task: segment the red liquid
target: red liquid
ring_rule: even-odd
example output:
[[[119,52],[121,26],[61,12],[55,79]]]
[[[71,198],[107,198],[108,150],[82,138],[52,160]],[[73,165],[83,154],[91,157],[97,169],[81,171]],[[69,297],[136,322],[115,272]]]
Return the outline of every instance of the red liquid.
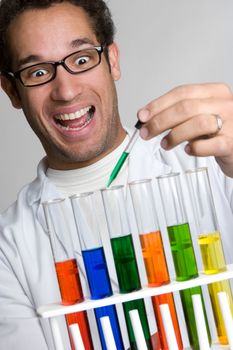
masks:
[[[74,304],[83,300],[83,296],[78,271],[77,264],[75,259],[72,259],[61,262],[55,263],[55,265],[59,286],[62,300],[62,304],[66,305],[70,305]],[[86,313],[82,311],[66,315],[66,320],[68,325],[76,323],[79,325],[80,331],[85,348],[85,350],[93,350],[93,346],[91,338],[90,330]],[[72,345],[72,349],[75,350],[73,343]],[[72,338],[71,339],[71,344],[72,342]]]
[[[170,279],[168,270],[160,231],[152,232],[146,234],[140,234],[140,241],[142,249],[143,257],[147,274],[148,280],[148,286],[151,287],[159,286],[170,282]],[[182,350],[183,348],[182,340],[179,327],[174,301],[172,293],[166,294],[152,297],[153,306],[156,318],[161,346],[162,350],[168,350],[168,346],[165,332],[159,306],[161,304],[168,304],[172,320],[177,342],[179,350]]]

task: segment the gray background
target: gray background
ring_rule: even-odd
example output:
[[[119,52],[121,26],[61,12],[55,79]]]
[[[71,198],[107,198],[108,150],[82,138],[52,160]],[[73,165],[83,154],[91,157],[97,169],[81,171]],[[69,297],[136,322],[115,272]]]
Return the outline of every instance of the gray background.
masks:
[[[117,84],[119,96],[120,113],[125,124],[130,126],[135,124],[137,110],[151,100],[177,85],[186,83],[209,82],[226,82],[232,89],[233,85],[233,0],[227,0],[133,0],[109,0],[108,2],[118,29],[116,39],[120,47],[121,55],[122,78]],[[38,162],[44,155],[43,149],[27,124],[22,113],[12,108],[5,94],[0,89],[0,112],[1,116],[0,143],[1,148],[0,155],[1,170],[0,175],[0,212],[16,199],[17,193],[24,184],[32,180],[36,175],[36,167]]]

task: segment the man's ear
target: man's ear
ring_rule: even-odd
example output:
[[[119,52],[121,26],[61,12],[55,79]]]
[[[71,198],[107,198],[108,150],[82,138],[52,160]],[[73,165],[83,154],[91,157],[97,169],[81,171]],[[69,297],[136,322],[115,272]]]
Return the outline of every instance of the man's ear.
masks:
[[[15,108],[20,109],[22,108],[21,103],[21,102],[17,89],[15,85],[11,80],[11,79],[3,75],[0,75],[1,86],[10,99],[12,104]]]
[[[112,44],[108,46],[108,52],[109,62],[111,70],[111,74],[113,78],[115,81],[119,80],[121,75],[119,59],[119,50],[117,45],[114,41]]]

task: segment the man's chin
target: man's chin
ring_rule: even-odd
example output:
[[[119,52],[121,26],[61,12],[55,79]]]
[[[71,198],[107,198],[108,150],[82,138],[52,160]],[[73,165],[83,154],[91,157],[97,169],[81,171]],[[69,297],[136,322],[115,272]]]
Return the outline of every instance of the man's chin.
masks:
[[[102,151],[94,152],[89,151],[91,152],[85,152],[82,154],[81,152],[77,153],[73,153],[65,154],[64,153],[55,159],[54,157],[48,157],[48,163],[54,165],[51,167],[58,169],[68,170],[82,168],[90,165],[94,163],[104,157],[104,152]]]

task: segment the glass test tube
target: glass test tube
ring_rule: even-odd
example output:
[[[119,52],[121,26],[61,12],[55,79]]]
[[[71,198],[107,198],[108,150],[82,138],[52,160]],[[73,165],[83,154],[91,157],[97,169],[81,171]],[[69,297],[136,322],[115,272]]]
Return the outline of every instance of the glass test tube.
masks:
[[[102,191],[101,190],[106,215],[110,237],[111,244],[118,281],[119,287],[121,293],[128,293],[137,290],[141,288],[141,284],[137,265],[132,236],[130,232],[124,197],[124,186],[116,186]],[[136,341],[130,318],[129,311],[136,309],[138,311],[148,349],[152,349],[152,346],[150,338],[150,334],[144,301],[143,299],[141,299],[123,303],[123,307],[125,315],[127,328],[129,336],[130,344],[132,350],[137,350]]]
[[[94,202],[94,193],[92,192],[71,196],[71,201],[75,219],[79,239],[89,287],[92,299],[99,299],[110,296],[113,294],[108,271],[106,260],[101,240],[98,222],[96,216],[96,210]],[[106,350],[107,348],[103,330],[101,324],[101,317],[108,316],[110,321],[117,349],[122,350],[124,349],[122,338],[115,305],[110,305],[97,308],[94,309],[98,329],[103,350]]]
[[[159,286],[170,282],[170,279],[165,256],[161,234],[158,223],[154,203],[154,199],[152,189],[151,180],[142,180],[129,183],[129,186],[139,232],[139,237],[148,280],[148,287],[154,287]],[[168,345],[166,337],[165,329],[160,309],[160,304],[168,304],[176,337],[177,342],[179,349],[183,350],[183,346],[175,306],[172,292],[165,294],[152,297],[153,305],[156,317],[160,341],[162,349],[168,349]]]
[[[181,188],[179,172],[157,177],[164,212],[166,221],[171,250],[176,274],[176,281],[182,281],[194,278],[198,276],[198,270],[189,227],[185,210],[183,197]],[[181,300],[187,327],[190,343],[193,349],[199,349],[199,344],[194,312],[192,301],[192,295],[197,294],[201,295],[203,309],[205,317],[206,325],[209,337],[209,341],[211,342],[209,328],[204,303],[201,287],[198,286],[180,291]]]
[[[198,241],[200,248],[205,274],[213,274],[227,270],[226,269],[226,264],[216,214],[207,168],[200,168],[186,171],[187,181],[188,179],[188,185],[193,207],[196,224],[198,232]],[[220,292],[226,292],[232,315],[233,315],[233,302],[231,289],[229,281],[225,279],[225,281],[216,282],[208,285],[209,292],[219,341],[222,345],[228,343],[226,330],[217,295]]]
[[[65,199],[55,199],[43,203],[43,207],[50,238],[51,246],[53,254],[58,282],[62,300],[62,304],[69,305],[83,301],[83,295],[79,275],[76,259],[74,257],[73,245],[69,229],[68,219],[66,216]],[[85,349],[93,349],[90,330],[86,312],[82,311],[65,315],[67,324],[70,325],[78,323]],[[72,348],[74,348],[71,337]]]

